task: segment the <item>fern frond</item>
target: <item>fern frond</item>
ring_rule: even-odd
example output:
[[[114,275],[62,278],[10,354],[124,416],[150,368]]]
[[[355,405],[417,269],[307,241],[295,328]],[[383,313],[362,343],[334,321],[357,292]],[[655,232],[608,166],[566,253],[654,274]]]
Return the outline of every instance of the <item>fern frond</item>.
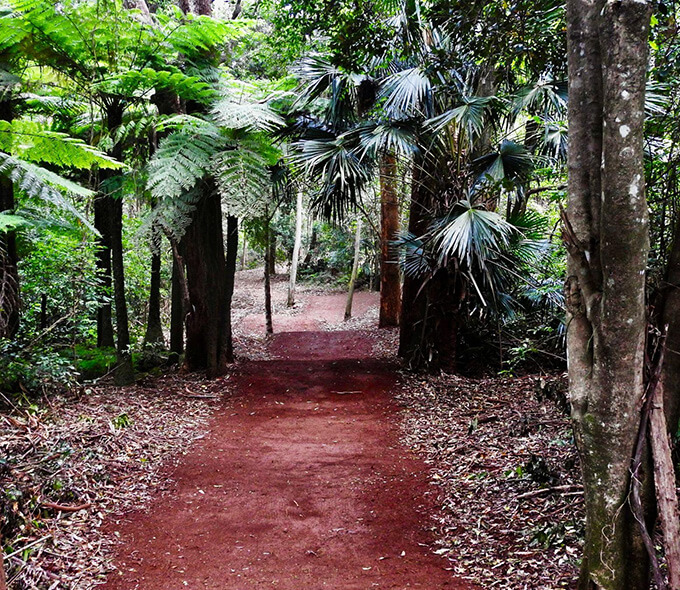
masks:
[[[213,157],[223,144],[224,140],[220,135],[194,133],[190,128],[182,128],[172,133],[162,140],[157,151],[149,164],[149,175],[148,188],[157,200],[179,197],[195,186],[200,179],[210,170]]]
[[[221,152],[213,160],[213,170],[216,177],[220,194],[226,211],[238,217],[256,217],[264,213],[271,187],[271,169],[272,161],[256,140],[252,140],[239,143]]]
[[[263,102],[238,102],[230,97],[225,97],[215,103],[212,110],[212,114],[219,123],[224,126],[231,129],[240,129],[250,131],[272,131],[284,125],[283,119],[273,112],[267,103]]]
[[[95,233],[96,231],[84,215],[74,207],[72,203],[62,193],[91,197],[94,193],[46,169],[14,157],[9,154],[0,151],[0,175],[6,176],[14,183],[16,188],[20,190],[29,198],[44,202],[51,205],[76,217]]]
[[[108,169],[116,169],[124,167],[124,165],[102,152],[76,138],[46,129],[39,122],[22,119],[17,119],[11,122],[0,120],[0,149],[25,160],[50,164],[62,167],[85,169],[90,169],[95,166]]]
[[[214,91],[210,86],[196,77],[189,76],[179,71],[155,70],[147,67],[140,70],[130,70],[108,78],[95,86],[98,90],[114,95],[126,96],[145,95],[155,89],[161,89],[173,93],[186,100],[191,100],[202,103],[208,103],[214,96]]]

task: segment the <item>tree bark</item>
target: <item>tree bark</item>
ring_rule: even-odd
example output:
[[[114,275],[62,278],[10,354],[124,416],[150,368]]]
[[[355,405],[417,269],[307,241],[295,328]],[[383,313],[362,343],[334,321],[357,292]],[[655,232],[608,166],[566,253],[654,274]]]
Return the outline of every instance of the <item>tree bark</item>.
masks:
[[[396,249],[391,244],[399,232],[399,206],[396,187],[397,171],[397,161],[394,153],[388,153],[382,156],[380,163],[381,209],[381,247],[380,270],[380,304],[379,327],[394,327],[399,325],[401,302],[401,280]]]
[[[18,255],[16,245],[16,236],[14,231],[0,233],[0,338],[13,338],[19,328],[20,314],[20,287],[18,269]],[[3,174],[0,178],[0,212],[13,212],[15,207],[14,190],[13,182]],[[6,99],[0,101],[0,120],[11,122],[14,117],[12,102]]]
[[[645,277],[648,247],[647,208],[644,189],[643,146],[643,125],[650,5],[643,1],[567,0],[567,18],[569,53],[569,197],[564,236],[568,252],[568,276],[566,284],[570,394],[575,437],[581,460],[585,493],[586,537],[579,585],[580,589],[639,590],[648,589],[648,559],[628,502],[631,459],[637,438],[644,384],[643,379],[646,323],[645,314]]]
[[[268,245],[269,251],[267,260],[269,265],[269,273],[272,277],[276,275],[276,257],[277,247],[276,232],[272,230],[271,223],[271,219],[268,226],[269,238]]]
[[[354,256],[352,269],[349,283],[346,307],[344,316],[344,320],[347,321],[352,318],[352,308],[355,285],[358,274],[361,243],[361,228],[362,222],[361,217],[358,216],[355,234],[354,252]]]
[[[297,195],[296,210],[296,226],[295,239],[291,263],[287,305],[292,308],[295,304],[295,291],[298,266],[302,237],[302,222],[303,212],[302,191],[298,191]]]
[[[149,306],[147,322],[147,327],[144,340],[145,345],[163,344],[164,339],[160,307],[161,309],[161,273],[162,261],[160,251],[151,250],[151,270],[150,283]]]
[[[654,478],[659,518],[664,541],[664,551],[668,573],[668,590],[680,590],[680,513],[678,509],[678,499],[676,489],[676,478],[672,454],[672,447],[664,410],[664,395],[661,387],[657,386],[650,414],[650,426],[649,439],[651,444],[654,463]]]
[[[235,284],[236,265],[238,257],[238,218],[231,215],[227,217],[227,238],[226,261],[226,292],[225,296],[226,300],[228,326],[226,330],[227,334],[226,355],[228,362],[234,362],[234,357],[231,316],[231,308]]]
[[[186,319],[186,341],[185,364],[188,370],[193,371],[205,369],[210,378],[225,374],[229,360],[230,320],[230,312],[227,296],[227,278],[223,236],[221,202],[213,180],[208,183],[204,195],[198,203],[191,222],[184,237],[184,259],[186,263],[186,273],[190,299],[190,307]]]
[[[16,245],[15,231],[0,233],[0,338],[13,338],[19,328],[20,314],[20,287],[18,269],[18,255]],[[0,176],[0,212],[13,211],[15,206],[14,199],[14,189],[12,181],[4,176]]]
[[[112,208],[113,204],[110,198],[103,194],[96,194],[94,201],[94,226],[100,234],[98,238],[99,247],[96,254],[96,263],[98,279],[107,297],[111,297],[112,291],[111,242],[111,226],[113,214]],[[110,300],[101,305],[97,311],[97,347],[102,348],[113,348],[115,343],[112,319],[112,308]]]
[[[184,308],[182,282],[185,280],[184,273],[183,262],[179,256],[179,252],[177,252],[177,257],[173,251],[173,263],[171,293],[171,318],[170,341],[170,351],[180,356],[184,350],[184,322],[186,311]]]
[[[264,271],[265,311],[266,333],[271,335],[273,332],[273,318],[271,288],[271,261],[270,263],[271,255],[270,241],[271,239],[271,219],[266,211],[265,230],[265,252]]]

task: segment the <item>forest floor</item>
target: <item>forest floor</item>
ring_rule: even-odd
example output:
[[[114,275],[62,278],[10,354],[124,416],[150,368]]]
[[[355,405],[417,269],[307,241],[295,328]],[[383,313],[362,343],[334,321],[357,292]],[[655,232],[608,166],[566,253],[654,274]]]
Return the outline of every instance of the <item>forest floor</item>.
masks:
[[[401,371],[395,359],[396,331],[377,329],[377,293],[357,292],[352,321],[342,322],[346,294],[301,285],[296,308],[285,308],[285,277],[274,280],[275,336],[265,338],[260,271],[245,271],[238,275],[233,317],[239,361],[227,377],[212,382],[176,374],[140,383],[133,391],[101,385],[53,402],[51,411],[4,417],[8,430],[0,434],[0,450],[23,455],[24,461],[5,474],[19,497],[9,512],[26,522],[9,558],[10,588],[88,589],[103,583],[106,590],[243,589],[265,587],[288,589],[451,588],[558,589],[573,585],[582,517],[575,459],[566,418],[550,398],[560,386],[560,377],[472,380],[449,376],[417,376]],[[74,512],[59,510],[66,505],[82,508]]]

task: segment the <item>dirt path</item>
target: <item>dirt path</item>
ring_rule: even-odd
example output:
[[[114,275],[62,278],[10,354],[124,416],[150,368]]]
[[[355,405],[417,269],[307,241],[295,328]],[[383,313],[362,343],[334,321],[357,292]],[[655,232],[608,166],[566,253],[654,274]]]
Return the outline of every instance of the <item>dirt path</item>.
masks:
[[[125,542],[117,563],[120,572],[111,574],[106,590],[174,590],[274,588],[287,590],[420,588],[429,590],[469,588],[446,572],[447,562],[429,552],[427,504],[431,500],[424,464],[399,445],[396,410],[389,393],[395,382],[395,371],[388,361],[371,359],[374,336],[368,332],[296,331],[276,334],[268,347],[273,360],[244,362],[235,378],[235,396],[215,416],[208,436],[191,448],[173,475],[176,484],[172,493],[159,499],[149,512],[128,515],[113,526]],[[314,299],[309,308],[335,311],[336,301]],[[299,315],[300,324],[287,319],[291,327],[309,327],[304,323],[317,319],[317,313]]]

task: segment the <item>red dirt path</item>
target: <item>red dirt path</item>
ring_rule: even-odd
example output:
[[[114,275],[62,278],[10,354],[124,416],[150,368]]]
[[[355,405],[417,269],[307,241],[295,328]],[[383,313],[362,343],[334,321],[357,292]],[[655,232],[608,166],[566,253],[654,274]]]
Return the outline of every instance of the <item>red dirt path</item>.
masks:
[[[208,436],[193,446],[173,474],[174,490],[157,501],[148,513],[132,513],[111,526],[126,542],[116,561],[120,572],[111,574],[106,590],[244,590],[252,588],[274,588],[284,590],[440,589],[459,590],[471,587],[455,579],[445,569],[449,563],[429,552],[428,505],[433,502],[424,464],[398,444],[398,413],[389,393],[395,384],[395,367],[384,361],[370,360],[374,338],[367,332],[311,332],[284,332],[274,336],[269,348],[274,360],[244,362],[235,379],[235,396],[214,416]]]

